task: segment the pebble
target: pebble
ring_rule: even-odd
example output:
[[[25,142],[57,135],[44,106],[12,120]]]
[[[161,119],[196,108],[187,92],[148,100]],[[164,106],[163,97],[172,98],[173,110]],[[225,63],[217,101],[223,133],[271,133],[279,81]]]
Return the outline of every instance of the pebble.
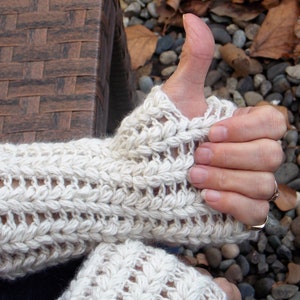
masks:
[[[154,18],[158,18],[159,16],[157,12],[156,5],[155,3],[151,1],[147,6],[147,8],[149,12],[150,15]]]
[[[240,253],[240,252],[239,248],[237,244],[224,244],[221,248],[221,252],[223,257],[227,259],[232,259],[237,257]]]
[[[204,251],[207,260],[209,264],[212,268],[217,268],[220,264],[222,260],[222,255],[220,249],[215,247],[207,247]]]
[[[282,101],[283,97],[280,93],[274,92],[275,93],[271,93],[265,97],[265,100],[269,102],[279,101],[280,102]]]
[[[288,275],[286,279],[286,282],[289,284],[298,284],[300,281],[300,265],[298,264],[293,263],[289,263],[288,266]]]
[[[287,62],[284,62],[280,63],[276,63],[272,66],[267,69],[267,78],[272,81],[275,77],[281,74],[285,74],[286,69],[290,64]]]
[[[259,93],[254,91],[249,91],[244,94],[244,96],[245,100],[248,106],[254,106],[258,103],[263,100],[263,96]]]
[[[248,261],[245,256],[241,255],[239,255],[236,260],[237,263],[240,267],[242,271],[243,276],[247,276],[250,270],[250,265]]]
[[[286,246],[282,244],[283,245],[281,245],[277,248],[276,252],[279,258],[282,258],[290,262],[292,259],[292,253],[290,249]]]
[[[265,81],[266,81],[266,76],[263,74],[256,74],[253,76],[253,80],[254,88],[256,89],[260,88],[261,84]]]
[[[250,297],[254,297],[255,295],[255,290],[250,284],[246,283],[242,282],[244,283],[239,283],[237,286],[241,294],[243,300],[244,299],[249,299]]]
[[[231,42],[231,37],[230,35],[223,26],[217,24],[213,24],[209,26],[210,28],[216,43],[220,43],[220,44],[224,45]]]
[[[275,283],[275,281],[273,279],[269,278],[263,278],[258,280],[257,280],[254,285],[254,286],[256,293],[256,297],[261,299],[264,298],[271,292],[272,288],[272,287]]]
[[[298,287],[294,285],[282,284],[283,285],[278,285],[273,287],[271,293],[274,299],[289,299],[289,298],[294,296],[298,291]]]
[[[248,24],[245,28],[245,34],[248,39],[252,41],[252,39],[253,41],[258,32],[260,28],[261,27],[257,24],[252,23]]]
[[[174,50],[170,50],[168,51],[162,52],[159,57],[159,60],[161,64],[166,65],[174,64],[177,60],[177,55],[175,51]]]
[[[261,89],[259,89],[262,96],[266,96],[272,89],[273,85],[272,84],[269,80],[265,80],[261,83],[260,88]]]
[[[159,55],[163,52],[171,49],[174,43],[174,39],[171,34],[170,36],[169,34],[159,38],[157,44],[155,52],[158,56]]]
[[[299,168],[296,164],[292,163],[288,162],[290,163],[283,163],[278,169],[275,173],[275,177],[278,183],[285,184],[286,184],[296,178],[299,173]]]
[[[226,271],[224,275],[225,277],[228,281],[236,284],[242,281],[243,279],[243,274],[241,269],[239,265],[237,264],[232,264]]]
[[[231,35],[233,35],[238,29],[239,31],[239,28],[236,24],[232,23],[226,27],[227,32]]]
[[[290,89],[290,84],[285,75],[278,75],[273,81],[273,89],[272,87],[273,92],[283,93],[289,89]]]
[[[300,80],[300,64],[293,66],[288,66],[285,70],[287,74],[293,78]]]
[[[244,31],[239,29],[240,30],[235,31],[232,38],[232,42],[235,46],[239,48],[243,48],[245,44],[246,40],[246,36]]]
[[[141,5],[137,2],[133,2],[128,5],[128,6],[124,11],[124,15],[129,18],[135,16],[135,17],[139,16],[139,15],[141,11]]]
[[[218,70],[212,70],[208,72],[205,82],[205,86],[212,86],[217,82],[219,81],[222,76],[221,72]]]
[[[143,76],[139,78],[139,87],[141,91],[145,94],[149,93],[151,89],[152,89],[154,85],[152,79],[148,76]]]
[[[246,103],[244,99],[241,94],[237,91],[234,91],[233,96],[233,100],[235,104],[239,107],[246,107]]]
[[[161,75],[164,77],[168,77],[174,73],[177,68],[176,64],[175,66],[170,66],[165,68],[161,71]]]
[[[252,78],[251,79],[250,75],[239,80],[238,84],[237,89],[242,95],[248,91],[252,91],[254,90],[254,86]]]

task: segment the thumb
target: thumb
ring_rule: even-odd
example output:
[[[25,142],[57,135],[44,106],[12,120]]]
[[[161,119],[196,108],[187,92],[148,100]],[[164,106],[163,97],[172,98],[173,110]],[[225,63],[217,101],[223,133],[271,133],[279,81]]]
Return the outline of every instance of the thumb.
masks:
[[[186,33],[186,40],[182,52],[179,64],[177,69],[171,77],[166,82],[163,87],[163,90],[181,111],[185,115],[190,118],[201,115],[203,114],[207,107],[204,95],[204,82],[213,56],[214,48],[214,40],[211,32],[207,25],[198,17],[192,14],[185,14],[183,18],[183,22]]]

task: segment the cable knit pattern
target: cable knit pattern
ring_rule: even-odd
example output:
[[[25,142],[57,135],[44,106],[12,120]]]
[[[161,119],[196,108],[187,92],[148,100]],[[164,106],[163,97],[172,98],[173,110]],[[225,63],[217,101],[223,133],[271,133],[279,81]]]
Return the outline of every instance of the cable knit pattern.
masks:
[[[166,253],[162,250],[143,245],[141,242],[132,241],[128,241],[121,245],[111,244],[103,244],[99,245],[86,261],[77,275],[77,278],[71,283],[70,287],[59,300],[82,300],[87,299],[94,300],[98,299],[105,300],[110,300],[114,299],[123,300],[163,300],[167,299],[174,300],[184,299],[189,300],[209,300],[226,299],[225,295],[217,285],[209,277],[202,275],[192,267],[189,267],[182,263],[174,256]]]
[[[235,108],[231,102],[220,100],[214,97],[208,98],[208,110],[203,117],[189,120],[180,113],[159,87],[155,87],[142,105],[124,119],[114,138],[100,139],[83,139],[66,143],[18,145],[5,144],[0,146],[0,277],[11,279],[88,253],[100,243],[110,243],[123,242],[128,239],[151,240],[196,246],[241,240],[249,236],[242,224],[209,208],[201,198],[200,192],[189,184],[186,178],[188,169],[194,164],[193,156],[196,144],[205,141],[210,126],[220,120],[231,116]]]

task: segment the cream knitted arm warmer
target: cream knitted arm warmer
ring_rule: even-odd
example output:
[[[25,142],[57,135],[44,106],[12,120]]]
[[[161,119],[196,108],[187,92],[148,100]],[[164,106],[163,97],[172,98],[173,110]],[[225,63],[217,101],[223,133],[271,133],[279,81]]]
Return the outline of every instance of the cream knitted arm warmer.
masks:
[[[217,300],[226,299],[225,293],[214,283],[210,277],[200,274],[195,268],[187,266],[181,262],[173,255],[168,254],[163,250],[150,247],[136,241],[127,241],[122,244],[108,244],[104,243],[98,246],[84,263],[76,277],[71,283],[69,288],[62,296],[59,300],[82,300],[86,299],[93,300],[165,300]]]
[[[187,171],[193,164],[193,155],[196,144],[205,140],[209,127],[221,119],[232,115],[234,107],[230,102],[217,100],[214,96],[208,100],[209,107],[204,117],[189,120],[180,113],[158,86],[149,95],[144,104],[124,119],[115,137],[111,139],[84,139],[67,143],[49,144],[14,145],[6,144],[0,146],[0,277],[13,278],[81,255],[88,252],[101,242],[115,242],[129,239],[150,239],[196,246],[211,243],[230,242],[249,237],[242,224],[209,208],[200,197],[200,192],[191,186],[186,179]]]

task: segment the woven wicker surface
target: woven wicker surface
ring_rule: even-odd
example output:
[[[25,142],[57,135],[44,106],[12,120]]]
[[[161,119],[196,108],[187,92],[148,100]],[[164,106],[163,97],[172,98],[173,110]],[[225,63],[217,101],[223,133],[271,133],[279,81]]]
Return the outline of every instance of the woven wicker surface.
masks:
[[[130,83],[129,61],[123,29],[121,12],[118,1],[110,0],[1,0],[0,5],[0,140],[14,143],[40,141],[60,141],[89,136],[99,136],[107,131],[109,104],[114,112],[111,116],[114,120],[110,122],[110,130],[114,129],[118,121],[132,106],[133,93]],[[121,98],[116,99],[110,90],[114,91],[120,87]],[[115,56],[111,65],[113,52]]]

